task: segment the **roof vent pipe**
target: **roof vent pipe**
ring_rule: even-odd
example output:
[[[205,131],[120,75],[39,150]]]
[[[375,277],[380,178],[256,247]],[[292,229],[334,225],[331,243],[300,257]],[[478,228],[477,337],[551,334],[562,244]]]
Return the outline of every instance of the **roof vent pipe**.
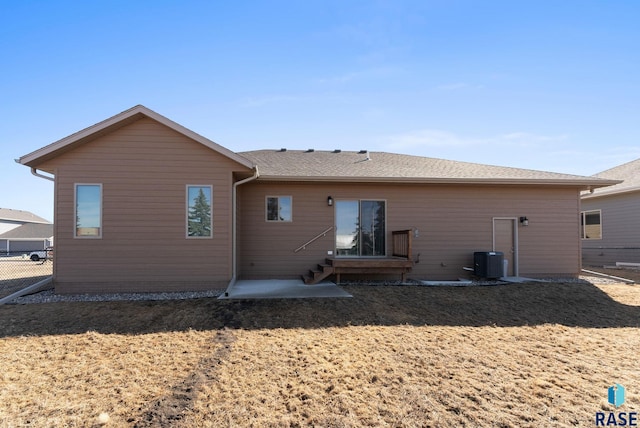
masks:
[[[365,161],[371,160],[370,155],[368,150],[361,150],[357,153],[360,154],[365,154],[366,156]]]

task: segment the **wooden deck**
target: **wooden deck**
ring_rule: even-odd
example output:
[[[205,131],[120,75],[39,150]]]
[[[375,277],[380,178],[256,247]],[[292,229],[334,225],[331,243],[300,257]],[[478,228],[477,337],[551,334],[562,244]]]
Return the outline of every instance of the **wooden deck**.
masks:
[[[406,282],[406,276],[411,270],[413,266],[413,261],[405,258],[327,258],[324,264],[319,264],[317,269],[310,270],[308,275],[304,275],[303,279],[306,284],[315,284],[332,275],[335,275],[337,284],[340,284],[342,274],[399,274],[402,282]]]
[[[384,257],[378,258],[374,257],[346,258],[329,258],[325,259],[325,263],[318,264],[317,268],[309,270],[308,274],[301,276],[306,284],[316,284],[332,275],[336,275],[336,283],[340,284],[342,274],[379,274],[383,275],[392,274],[399,274],[402,282],[406,282],[406,275],[411,271],[414,264],[412,257],[412,229],[393,232],[393,242],[392,257]]]
[[[406,282],[406,276],[411,270],[414,262],[406,258],[401,258],[357,258],[353,259],[347,258],[331,258],[326,260],[327,264],[333,268],[333,272],[336,277],[336,283],[340,285],[341,274],[400,274],[402,282]]]

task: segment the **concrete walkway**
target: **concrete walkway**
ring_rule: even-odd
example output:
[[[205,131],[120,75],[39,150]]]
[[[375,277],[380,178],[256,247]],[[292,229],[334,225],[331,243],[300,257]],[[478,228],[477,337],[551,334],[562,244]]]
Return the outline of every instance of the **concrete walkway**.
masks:
[[[473,286],[478,285],[477,281],[475,282],[471,280],[461,279],[455,281],[438,281],[420,280],[419,282],[424,285],[433,286]],[[537,282],[547,282],[547,281],[538,279],[534,279],[525,277],[519,277],[511,276],[509,277],[501,277],[494,280],[496,283],[501,282],[514,283]]]
[[[326,298],[353,297],[349,294],[335,284],[330,282],[323,282],[313,285],[307,285],[301,280],[239,280],[229,289],[218,298],[221,299],[257,299],[280,298]]]

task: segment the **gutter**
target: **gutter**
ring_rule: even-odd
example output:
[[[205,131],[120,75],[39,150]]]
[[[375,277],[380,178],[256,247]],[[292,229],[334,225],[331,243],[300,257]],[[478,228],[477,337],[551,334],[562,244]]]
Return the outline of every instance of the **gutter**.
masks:
[[[495,178],[461,178],[439,177],[377,177],[373,176],[369,177],[364,176],[295,176],[273,175],[264,175],[260,178],[265,181],[284,182],[336,182],[343,183],[347,182],[360,183],[395,183],[418,184],[443,184],[466,185],[538,185],[579,186],[586,190],[610,186],[621,183],[621,180],[606,180],[602,179],[594,180],[584,180],[579,178],[565,179],[552,178],[548,179],[508,178],[503,179]]]
[[[38,172],[36,167],[31,167],[31,174],[37,177],[45,179],[49,181],[55,182],[55,179],[52,177],[44,175]],[[23,165],[27,165],[26,164],[22,162],[22,158],[18,158],[20,159],[14,159],[15,162]]]
[[[580,199],[587,200],[594,199],[604,197],[621,195],[622,194],[631,193],[640,191],[640,186],[635,186],[619,189],[606,189],[594,193],[594,189],[590,189],[590,193],[582,195]]]
[[[237,281],[237,190],[238,186],[257,179],[260,176],[257,164],[254,167],[254,175],[252,176],[234,183],[232,189],[232,277],[224,294],[225,297],[228,297],[230,291]]]
[[[55,179],[51,177],[43,175],[43,174],[37,172],[37,168],[33,167],[31,169],[32,176],[33,175],[37,177],[45,179],[50,181],[55,182]]]

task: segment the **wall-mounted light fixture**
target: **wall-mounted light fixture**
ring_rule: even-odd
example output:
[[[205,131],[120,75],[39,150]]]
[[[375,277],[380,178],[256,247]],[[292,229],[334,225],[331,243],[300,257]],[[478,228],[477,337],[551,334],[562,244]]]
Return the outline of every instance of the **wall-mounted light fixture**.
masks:
[[[519,218],[520,224],[523,226],[527,226],[529,225],[529,221],[527,217],[525,216]]]
[[[328,196],[327,199],[327,205],[329,206],[333,206],[333,201],[334,203],[332,196]]]

